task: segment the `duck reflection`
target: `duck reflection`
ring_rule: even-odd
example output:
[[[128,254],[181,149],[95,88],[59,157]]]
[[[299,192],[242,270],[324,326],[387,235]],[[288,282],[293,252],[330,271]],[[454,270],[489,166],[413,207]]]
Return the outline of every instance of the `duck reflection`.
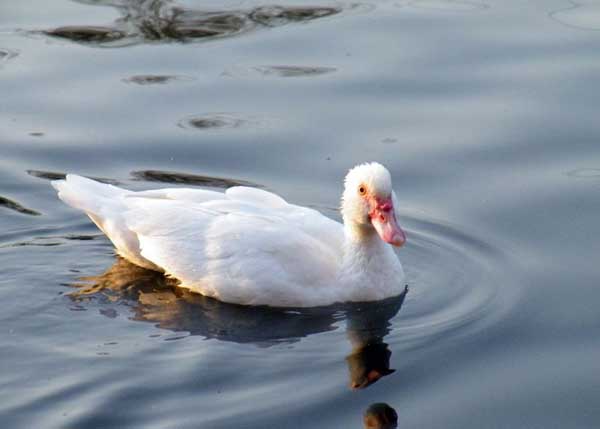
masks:
[[[390,368],[391,351],[383,340],[390,330],[390,320],[399,312],[409,288],[406,288],[400,296],[382,301],[351,305],[347,313],[347,335],[353,349],[352,353],[346,358],[350,374],[350,388],[355,389],[362,389],[376,382],[383,377],[392,374],[395,370]]]
[[[364,429],[392,429],[397,428],[397,421],[398,419],[396,411],[386,403],[375,403],[368,407],[364,414],[363,419]]]
[[[339,7],[305,7],[261,6],[245,10],[213,11],[205,11],[185,8],[176,4],[171,0],[106,0],[90,1],[86,0],[79,2],[92,5],[112,6],[119,10],[121,16],[110,26],[66,26],[44,31],[46,35],[70,40],[79,43],[106,46],[126,46],[134,44],[164,42],[191,42],[233,36],[258,28],[276,27],[294,22],[303,22],[340,13]]]
[[[337,323],[346,319],[348,337],[353,350],[347,358],[351,389],[362,389],[395,371],[389,368],[391,352],[383,340],[390,330],[390,319],[398,313],[406,296],[407,288],[400,296],[374,303],[343,304],[325,307],[291,309],[260,306],[255,307],[224,303],[186,290],[177,286],[177,282],[158,273],[141,268],[119,257],[110,269],[98,276],[81,278],[82,282],[74,285],[78,289],[69,296],[81,304],[88,300],[99,300],[107,304],[118,304],[100,309],[101,314],[113,318],[117,316],[118,306],[127,306],[133,313],[132,319],[151,322],[163,329],[238,343],[250,343],[265,347],[283,343],[293,343],[309,335],[337,329]]]

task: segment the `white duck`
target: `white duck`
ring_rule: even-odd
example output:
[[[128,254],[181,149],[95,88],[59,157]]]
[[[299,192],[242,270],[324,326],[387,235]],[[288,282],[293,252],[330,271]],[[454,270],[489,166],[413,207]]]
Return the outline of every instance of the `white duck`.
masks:
[[[226,302],[251,305],[310,307],[348,301],[374,301],[401,294],[404,290],[404,271],[390,244],[401,247],[405,241],[405,234],[398,225],[395,209],[398,205],[388,170],[377,162],[355,166],[346,176],[341,208],[344,226],[312,209],[290,204],[273,193],[251,187],[231,187],[225,193],[196,189],[174,188],[134,192],[74,175],[67,175],[66,179],[52,182],[62,200],[73,207],[83,210],[110,239],[121,256],[142,267],[163,272],[178,279],[182,287]]]

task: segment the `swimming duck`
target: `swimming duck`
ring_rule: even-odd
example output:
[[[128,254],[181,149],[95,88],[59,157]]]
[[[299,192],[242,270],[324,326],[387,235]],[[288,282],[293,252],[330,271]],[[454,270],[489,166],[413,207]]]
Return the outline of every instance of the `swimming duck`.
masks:
[[[237,186],[223,192],[184,188],[170,188],[135,192],[70,174],[65,179],[51,182],[60,198],[66,203],[85,212],[113,243],[120,256],[141,267],[162,272],[179,280],[181,287],[230,303],[284,307],[307,307],[328,305],[337,302],[381,300],[404,292],[404,271],[392,246],[402,246],[407,238],[398,223],[396,210],[398,206],[389,171],[379,163],[365,163],[352,168],[346,176],[341,206],[343,225],[310,208],[290,204],[278,195],[256,188]]]

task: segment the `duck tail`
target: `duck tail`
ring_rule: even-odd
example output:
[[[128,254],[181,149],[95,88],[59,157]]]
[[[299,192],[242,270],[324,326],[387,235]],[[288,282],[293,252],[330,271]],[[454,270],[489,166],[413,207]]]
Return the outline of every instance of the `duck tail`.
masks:
[[[58,191],[59,198],[67,204],[73,207],[84,211],[89,214],[100,215],[102,210],[109,204],[115,204],[121,196],[131,192],[115,186],[98,182],[84,177],[72,174],[68,174],[64,180],[51,181],[52,186]]]

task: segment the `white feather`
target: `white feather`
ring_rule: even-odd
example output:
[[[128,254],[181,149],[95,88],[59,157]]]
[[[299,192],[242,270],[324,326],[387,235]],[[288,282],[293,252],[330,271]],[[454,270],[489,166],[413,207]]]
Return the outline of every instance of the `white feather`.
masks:
[[[134,192],[69,174],[65,180],[52,182],[61,199],[71,206],[85,211],[114,244],[119,254],[137,265],[161,271],[180,280],[182,287],[228,302],[255,305],[288,306],[319,306],[341,301],[381,299],[403,292],[402,268],[390,246],[378,240],[370,240],[357,248],[353,240],[349,241],[342,225],[311,209],[290,204],[275,194],[255,188],[233,187],[223,193],[211,191],[179,188]],[[372,256],[377,256],[377,263],[369,262]]]

